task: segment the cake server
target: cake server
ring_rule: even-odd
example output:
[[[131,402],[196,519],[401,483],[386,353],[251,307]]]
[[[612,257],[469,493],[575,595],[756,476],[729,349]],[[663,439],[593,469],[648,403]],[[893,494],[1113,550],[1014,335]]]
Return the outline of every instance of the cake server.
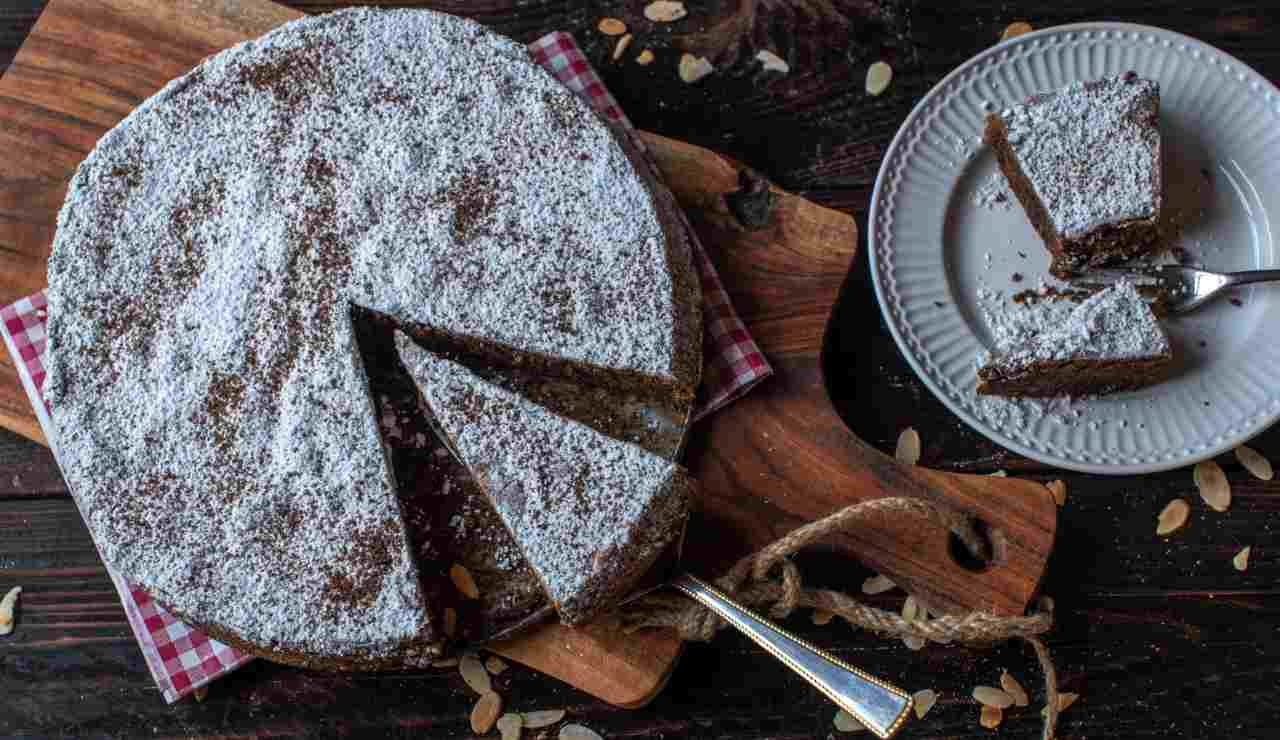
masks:
[[[1280,281],[1280,270],[1270,269],[1221,273],[1177,265],[1162,265],[1153,267],[1093,269],[1084,274],[1083,280],[1099,279],[1107,285],[1124,279],[1132,282],[1144,295],[1150,297],[1158,313],[1171,315],[1187,313],[1222,295],[1231,288],[1261,282]]]
[[[915,702],[910,694],[845,662],[782,628],[741,604],[714,586],[684,571],[679,565],[683,534],[651,568],[637,590],[621,603],[628,603],[662,588],[671,587],[704,605],[807,681],[880,738],[891,738],[905,723]],[[551,619],[555,615],[554,607],[548,606],[487,638],[483,642],[502,639]]]

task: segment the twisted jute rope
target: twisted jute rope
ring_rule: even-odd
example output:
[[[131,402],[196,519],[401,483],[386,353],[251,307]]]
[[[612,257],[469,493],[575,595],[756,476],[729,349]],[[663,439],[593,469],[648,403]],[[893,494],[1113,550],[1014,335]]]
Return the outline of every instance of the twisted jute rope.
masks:
[[[915,638],[942,644],[961,643],[981,646],[1018,638],[1031,646],[1043,670],[1047,708],[1041,739],[1052,740],[1057,727],[1059,695],[1055,668],[1048,650],[1040,637],[1052,628],[1052,615],[1044,612],[1018,617],[1005,617],[979,612],[957,615],[944,615],[925,621],[906,621],[900,614],[866,605],[843,592],[803,587],[798,567],[788,558],[798,550],[861,520],[877,517],[916,516],[952,531],[973,555],[986,558],[989,548],[969,517],[954,510],[917,499],[894,497],[854,504],[793,531],[759,551],[738,561],[727,573],[714,582],[717,587],[748,607],[765,610],[776,619],[786,618],[798,607],[824,610],[887,638]],[[709,641],[727,623],[700,603],[668,593],[653,593],[628,604],[619,615],[626,630],[650,627],[675,628],[684,640]]]

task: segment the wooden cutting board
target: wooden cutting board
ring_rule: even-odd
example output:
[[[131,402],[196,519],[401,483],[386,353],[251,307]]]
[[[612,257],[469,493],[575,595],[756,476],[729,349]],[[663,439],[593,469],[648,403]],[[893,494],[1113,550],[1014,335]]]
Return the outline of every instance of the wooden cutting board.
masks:
[[[688,462],[703,487],[686,548],[686,565],[706,576],[796,527],[853,502],[890,495],[913,495],[959,507],[984,519],[992,535],[996,558],[980,570],[968,569],[953,559],[946,531],[912,519],[867,522],[830,541],[914,592],[934,612],[982,610],[999,614],[1021,614],[1035,591],[1053,542],[1057,510],[1045,488],[1034,482],[944,473],[900,465],[851,434],[827,399],[821,368],[822,337],[857,250],[858,232],[852,218],[780,191],[766,228],[746,232],[727,209],[723,194],[737,188],[737,165],[706,150],[646,133],[667,179],[714,257],[736,305],[777,373],[744,399],[693,427]],[[67,181],[100,136],[150,94],[206,56],[300,15],[264,0],[212,0],[168,4],[137,0],[51,0],[0,85],[0,290],[0,300],[6,303],[45,287],[45,261]],[[551,626],[495,647],[501,653],[613,703],[638,707],[660,690],[680,652],[680,642],[662,630],[624,637],[604,627],[576,630]],[[0,360],[0,425],[44,442],[7,353]]]

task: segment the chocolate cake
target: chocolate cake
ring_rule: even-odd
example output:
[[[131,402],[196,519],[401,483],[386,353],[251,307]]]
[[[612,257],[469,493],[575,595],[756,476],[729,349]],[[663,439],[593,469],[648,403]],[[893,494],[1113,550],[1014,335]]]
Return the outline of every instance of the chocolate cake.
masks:
[[[1131,283],[1121,282],[1076,302],[1068,297],[1047,294],[1041,300],[1025,300],[1001,321],[993,322],[997,351],[983,361],[978,370],[978,393],[1014,397],[1043,397],[1097,395],[1139,388],[1156,382],[1173,358],[1170,342],[1150,307]]]
[[[354,10],[300,20],[214,56],[154,95],[104,136],[71,180],[49,263],[49,358],[46,385],[58,458],[105,559],[175,613],[227,642],[279,660],[333,668],[377,667],[439,652],[444,637],[412,555],[353,333],[351,307],[362,306],[419,333],[452,339],[501,362],[691,397],[701,363],[697,283],[670,201],[627,140],[531,60],[524,47],[465,20],[426,11]]]
[[[634,444],[612,438],[487,381],[457,363],[432,354],[401,333],[396,339],[402,360],[417,383],[433,423],[480,484],[536,574],[566,624],[581,624],[619,601],[642,574],[681,533],[688,510],[691,483],[681,467]]]
[[[1000,167],[1027,216],[1052,255],[1052,272],[1065,277],[1088,267],[1129,260],[1158,246],[1162,189],[1158,83],[1129,75],[1074,83],[1062,89],[1034,96],[1022,104],[986,117],[985,141],[992,147]]]

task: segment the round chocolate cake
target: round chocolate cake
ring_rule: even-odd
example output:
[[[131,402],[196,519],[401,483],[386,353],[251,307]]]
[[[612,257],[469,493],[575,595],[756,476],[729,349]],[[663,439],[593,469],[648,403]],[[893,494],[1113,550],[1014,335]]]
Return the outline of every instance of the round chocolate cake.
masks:
[[[383,314],[417,336],[435,336],[502,363],[691,397],[701,363],[697,284],[670,199],[627,140],[532,61],[524,47],[465,20],[426,11],[354,10],[298,21],[212,57],[150,98],[101,140],[71,181],[49,263],[49,356],[47,382],[58,458],[106,560],[176,614],[239,646],[278,659],[325,667],[370,667],[438,653],[445,636],[412,556],[352,327],[352,306]]]

